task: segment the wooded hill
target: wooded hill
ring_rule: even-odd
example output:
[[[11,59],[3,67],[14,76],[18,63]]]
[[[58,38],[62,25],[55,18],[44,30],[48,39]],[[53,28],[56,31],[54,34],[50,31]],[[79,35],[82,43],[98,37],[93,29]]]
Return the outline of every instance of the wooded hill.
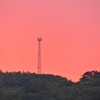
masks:
[[[60,76],[48,75],[46,74],[45,76],[44,74],[40,75],[34,73],[26,72],[21,73],[21,72],[5,72],[0,71],[0,100],[100,100],[100,72],[96,71],[89,71],[84,73],[80,79],[80,81],[76,83],[75,83]]]

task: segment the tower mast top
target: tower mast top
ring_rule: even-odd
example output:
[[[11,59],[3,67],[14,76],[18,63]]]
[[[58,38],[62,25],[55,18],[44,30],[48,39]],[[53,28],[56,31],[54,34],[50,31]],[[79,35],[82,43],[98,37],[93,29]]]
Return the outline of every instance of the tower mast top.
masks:
[[[42,38],[37,38],[38,41],[42,41]]]

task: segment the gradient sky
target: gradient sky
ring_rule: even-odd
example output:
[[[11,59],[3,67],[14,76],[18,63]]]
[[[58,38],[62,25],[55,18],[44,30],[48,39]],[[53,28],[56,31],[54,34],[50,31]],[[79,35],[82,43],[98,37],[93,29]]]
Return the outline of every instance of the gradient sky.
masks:
[[[61,75],[62,76],[72,80],[73,81],[78,81],[78,80],[84,72],[94,70],[100,70],[100,0],[0,0],[0,69],[5,72],[6,71],[28,71],[37,73],[37,60],[38,46],[37,37],[42,36],[43,39],[42,44],[42,73],[49,74]]]

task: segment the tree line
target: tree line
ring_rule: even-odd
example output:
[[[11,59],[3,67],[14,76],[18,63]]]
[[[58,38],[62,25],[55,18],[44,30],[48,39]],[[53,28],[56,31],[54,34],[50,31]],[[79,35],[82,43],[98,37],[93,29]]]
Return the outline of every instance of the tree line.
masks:
[[[65,78],[57,75],[43,74],[38,74],[27,72],[5,72],[0,71],[0,100],[100,100],[100,72],[96,71],[88,71],[84,73],[78,82],[72,82],[72,81]]]

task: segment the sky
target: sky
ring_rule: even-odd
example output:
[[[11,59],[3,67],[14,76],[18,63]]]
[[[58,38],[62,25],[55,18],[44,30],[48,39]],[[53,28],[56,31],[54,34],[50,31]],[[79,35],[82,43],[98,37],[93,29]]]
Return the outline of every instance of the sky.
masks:
[[[84,72],[89,71],[95,70],[100,71],[100,0],[0,0],[0,69],[5,72],[7,71],[11,72],[14,71],[23,71],[27,72],[28,71],[37,73],[38,48],[38,43],[37,39],[38,37],[42,37],[43,39],[41,43],[41,72],[44,74],[51,74],[58,75],[68,78],[66,79],[70,79],[73,81],[78,81],[82,76]]]

